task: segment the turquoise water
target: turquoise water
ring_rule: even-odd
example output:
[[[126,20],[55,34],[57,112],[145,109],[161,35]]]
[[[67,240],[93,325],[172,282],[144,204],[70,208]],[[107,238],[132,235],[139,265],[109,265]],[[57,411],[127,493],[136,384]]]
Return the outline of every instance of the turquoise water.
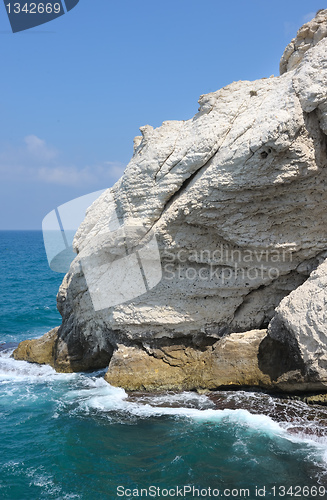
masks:
[[[213,493],[220,498],[259,498],[255,489],[266,487],[265,498],[326,498],[323,489],[327,476],[327,412],[324,408],[310,407],[298,401],[279,400],[268,395],[248,392],[231,393],[219,392],[204,396],[193,393],[150,395],[142,394],[128,395],[122,389],[110,387],[102,378],[104,372],[81,374],[57,374],[49,367],[14,361],[10,356],[13,348],[8,343],[39,336],[61,322],[56,308],[55,297],[63,276],[54,273],[48,268],[40,232],[0,232],[1,307],[0,340],[3,349],[0,353],[0,499],[108,499],[141,497],[156,498],[214,498]],[[192,486],[200,490],[192,493],[187,493]],[[284,485],[290,490],[284,495],[282,489]],[[185,485],[186,495],[182,495]]]

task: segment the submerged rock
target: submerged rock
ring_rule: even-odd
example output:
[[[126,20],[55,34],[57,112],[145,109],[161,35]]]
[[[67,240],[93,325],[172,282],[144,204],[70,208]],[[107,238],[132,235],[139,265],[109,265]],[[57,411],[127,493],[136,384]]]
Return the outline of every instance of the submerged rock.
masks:
[[[304,400],[307,404],[316,405],[327,406],[327,394],[326,393],[322,394],[312,395],[304,398]]]
[[[234,83],[218,91],[200,97],[198,114],[188,121],[166,121],[157,129],[147,126],[141,128],[142,136],[135,139],[133,157],[120,180],[91,206],[75,237],[74,245],[78,254],[60,288],[57,300],[62,320],[54,350],[54,367],[60,371],[72,371],[106,367],[110,361],[106,381],[130,389],[201,389],[225,386],[255,386],[295,390],[312,390],[312,384],[323,386],[327,380],[316,357],[313,363],[320,376],[313,378],[308,366],[312,333],[286,333],[282,304],[293,290],[307,290],[307,278],[324,258],[327,247],[327,94],[327,10],[317,13],[316,19],[301,28],[281,59],[281,77]],[[324,350],[319,359],[325,356],[324,337],[318,347]],[[158,277],[158,257],[162,265]],[[265,331],[273,317],[267,337]]]

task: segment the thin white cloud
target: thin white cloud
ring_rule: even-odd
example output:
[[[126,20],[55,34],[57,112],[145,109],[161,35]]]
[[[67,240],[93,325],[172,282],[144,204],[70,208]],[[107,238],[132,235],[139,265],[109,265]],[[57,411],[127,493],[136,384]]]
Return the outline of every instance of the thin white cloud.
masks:
[[[125,165],[120,162],[115,162],[106,161],[104,164],[108,170],[109,167],[112,176],[119,178],[122,176],[126,167],[126,165]]]
[[[58,153],[54,148],[48,146],[45,141],[41,139],[34,135],[27,135],[24,139],[26,146],[27,151],[33,156],[43,161],[47,162],[57,157]]]
[[[48,168],[45,167],[38,169],[37,174],[38,179],[43,182],[50,184],[64,185],[71,186],[79,186],[85,184],[92,184],[96,181],[94,177],[84,170],[79,170],[75,167],[62,167]]]
[[[293,38],[295,37],[297,32],[300,27],[300,25],[295,24],[292,20],[292,22],[285,21],[284,24],[284,35],[287,37]],[[316,13],[315,11],[311,11],[304,15],[302,18],[301,24],[304,24],[310,21],[315,17]]]
[[[284,25],[284,35],[289,38],[293,38],[295,36],[297,29],[294,23],[292,22],[286,22],[285,20]]]
[[[93,166],[86,166],[66,165],[60,159],[60,155],[58,151],[43,140],[34,135],[28,135],[23,140],[24,145],[17,147],[8,147],[4,150],[0,152],[0,172],[1,180],[24,180],[41,182],[49,184],[71,186],[93,186],[100,184],[108,187],[122,175],[125,167],[122,163],[106,161]]]
[[[303,16],[302,21],[303,19],[303,23],[306,23],[310,21],[315,17],[316,13],[315,11],[312,11],[307,14]]]
[[[79,169],[75,166],[63,167],[59,166],[52,168],[47,168],[45,167],[38,169],[37,173],[39,180],[47,183],[60,185],[75,186],[94,185],[103,182],[108,186],[112,183],[113,179],[118,179],[122,174],[125,168],[120,164],[115,164],[112,162],[105,162],[107,163],[111,163],[111,167],[103,165],[89,166]]]

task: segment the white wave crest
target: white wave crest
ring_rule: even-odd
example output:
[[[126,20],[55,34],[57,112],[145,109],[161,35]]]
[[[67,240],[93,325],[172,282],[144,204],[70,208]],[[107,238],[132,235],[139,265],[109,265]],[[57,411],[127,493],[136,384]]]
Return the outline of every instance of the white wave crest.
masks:
[[[24,361],[17,361],[10,357],[13,351],[14,350],[9,350],[0,352],[0,384],[4,384],[12,382],[19,382],[32,383],[39,382],[46,379],[63,378],[74,376],[74,374],[59,374],[52,368],[48,365],[42,365],[31,363]]]

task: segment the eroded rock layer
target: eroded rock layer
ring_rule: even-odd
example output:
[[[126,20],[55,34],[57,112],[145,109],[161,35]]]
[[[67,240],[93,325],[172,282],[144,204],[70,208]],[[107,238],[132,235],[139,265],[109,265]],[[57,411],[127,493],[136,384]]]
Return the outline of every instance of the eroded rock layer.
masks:
[[[326,323],[320,309],[311,306],[313,278],[307,278],[325,258],[327,246],[327,37],[327,11],[320,11],[314,20],[302,27],[283,55],[280,76],[254,81],[240,81],[200,98],[198,114],[188,121],[166,121],[157,129],[147,126],[141,128],[142,136],[135,139],[134,154],[121,179],[91,206],[75,237],[74,245],[78,253],[58,292],[58,307],[63,319],[53,351],[53,366],[60,371],[74,371],[104,367],[110,362],[106,378],[110,383],[131,389],[212,388],[229,385],[270,387],[285,390],[310,390],[324,387],[327,382],[325,333]],[[142,248],[149,247],[149,235],[154,234],[158,245],[162,276],[158,280],[144,264],[142,272],[147,285],[143,293],[137,293],[137,280],[132,271],[106,274],[121,255],[112,235],[122,227],[130,227],[134,225],[144,228],[132,245],[142,262]],[[130,283],[132,298],[109,303],[107,297],[118,296],[123,282]],[[306,308],[319,317],[317,330],[305,328]],[[286,319],[293,300],[299,305],[291,321]],[[325,300],[324,289],[320,287],[319,302]],[[265,330],[273,317],[267,337]],[[19,359],[33,358],[22,353]],[[319,356],[313,353],[319,344]],[[302,292],[306,298],[299,302]]]

